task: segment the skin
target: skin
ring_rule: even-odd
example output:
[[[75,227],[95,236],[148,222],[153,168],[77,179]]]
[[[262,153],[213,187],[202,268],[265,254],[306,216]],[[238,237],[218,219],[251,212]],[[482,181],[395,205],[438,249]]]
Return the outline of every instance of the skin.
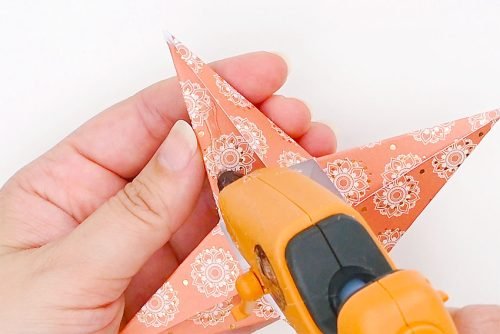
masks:
[[[187,115],[176,79],[172,78],[153,85],[104,111],[86,123],[49,151],[15,174],[0,190],[0,284],[0,327],[3,333],[58,334],[117,333],[131,318],[218,221],[217,213],[205,175],[201,156],[191,129],[185,122]],[[310,112],[304,103],[294,98],[272,95],[286,82],[287,64],[279,57],[270,53],[259,52],[226,59],[210,65],[315,157],[331,153],[337,148],[334,133],[324,124],[312,122]],[[462,333],[495,333],[500,326],[498,307],[477,306],[453,311],[453,315]]]

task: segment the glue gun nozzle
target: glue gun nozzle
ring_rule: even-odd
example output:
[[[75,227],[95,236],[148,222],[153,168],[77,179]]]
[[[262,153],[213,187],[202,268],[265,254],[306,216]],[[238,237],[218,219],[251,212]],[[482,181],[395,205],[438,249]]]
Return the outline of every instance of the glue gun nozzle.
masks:
[[[219,175],[217,179],[217,184],[220,192],[221,190],[227,186],[237,180],[241,178],[243,175],[239,173],[234,171],[229,170],[221,173]]]

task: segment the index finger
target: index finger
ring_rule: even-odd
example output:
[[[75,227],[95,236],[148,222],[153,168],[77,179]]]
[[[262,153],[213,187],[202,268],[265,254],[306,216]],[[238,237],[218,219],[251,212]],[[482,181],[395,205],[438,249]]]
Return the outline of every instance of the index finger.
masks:
[[[176,78],[171,78],[155,84],[103,112],[85,124],[67,138],[63,143],[70,145],[86,158],[124,178],[129,179],[137,175],[158,148],[160,144],[165,138],[175,121],[179,119],[187,119],[187,113]],[[286,79],[287,71],[286,64],[281,57],[270,53],[262,52],[256,52],[222,60],[211,64],[213,68],[248,99],[255,104],[262,102],[279,89]]]

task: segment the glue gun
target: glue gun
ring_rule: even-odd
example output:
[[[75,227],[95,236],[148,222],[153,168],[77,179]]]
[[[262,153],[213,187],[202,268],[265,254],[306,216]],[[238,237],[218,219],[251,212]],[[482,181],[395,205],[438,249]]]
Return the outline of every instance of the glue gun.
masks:
[[[284,168],[264,168],[242,177],[234,172],[225,172],[219,176],[219,204],[225,227],[236,247],[249,265],[249,270],[237,279],[235,286],[242,302],[233,308],[232,313],[236,320],[244,319],[251,311],[256,300],[266,295],[270,295],[287,320],[299,334],[451,334],[458,333],[443,303],[448,299],[445,293],[434,290],[429,281],[415,271],[397,269],[360,214],[335,194],[303,173]]]

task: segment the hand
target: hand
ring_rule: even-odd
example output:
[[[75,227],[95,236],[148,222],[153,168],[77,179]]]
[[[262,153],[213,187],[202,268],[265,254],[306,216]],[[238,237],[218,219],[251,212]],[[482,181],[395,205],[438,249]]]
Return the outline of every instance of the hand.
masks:
[[[460,334],[496,334],[500,332],[500,306],[490,305],[472,305],[459,309],[454,309],[450,310],[452,316]]]
[[[194,139],[192,132],[181,122],[172,128],[177,119],[186,119],[185,109],[175,78],[154,85],[101,113],[44,155],[17,173],[0,191],[0,297],[0,327],[3,333],[65,333],[116,333],[121,325],[129,320],[217,222],[217,216],[199,154],[193,151]],[[286,67],[282,60],[272,54],[254,53],[213,63],[215,69],[312,154],[318,156],[335,151],[335,136],[325,125],[310,122],[309,109],[298,100],[271,95],[286,81]],[[474,306],[451,311],[461,334],[497,333],[500,326],[500,308],[495,306]]]
[[[126,323],[161,285],[190,252],[215,225],[218,219],[194,134],[188,124],[179,120],[188,118],[176,78],[156,84],[99,114],[49,151],[13,176],[0,192],[0,297],[0,326],[2,333],[56,334],[117,333],[121,323]],[[313,155],[324,155],[335,151],[335,138],[333,132],[323,124],[311,123],[309,109],[297,99],[271,95],[285,82],[287,72],[286,65],[280,57],[266,53],[253,53],[213,63],[216,70]]]

